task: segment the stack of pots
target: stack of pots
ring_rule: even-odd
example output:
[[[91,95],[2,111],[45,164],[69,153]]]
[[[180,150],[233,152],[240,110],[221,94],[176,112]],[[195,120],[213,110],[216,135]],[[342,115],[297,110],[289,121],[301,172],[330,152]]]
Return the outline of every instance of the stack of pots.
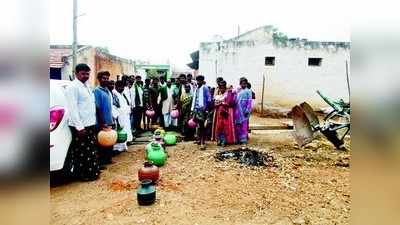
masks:
[[[157,129],[154,133],[154,140],[146,145],[145,157],[147,161],[143,163],[143,167],[139,169],[138,174],[138,178],[140,182],[140,186],[137,191],[137,200],[139,205],[150,205],[154,203],[156,198],[156,192],[155,185],[160,177],[160,172],[158,167],[164,165],[168,156],[165,152],[165,145],[163,139],[165,131],[161,129]]]
[[[138,204],[142,206],[149,205],[153,204],[155,202],[156,198],[156,190],[155,185],[156,183],[159,179],[160,175],[159,168],[150,162],[146,161],[145,163],[144,161],[143,167],[139,169],[138,174],[138,178],[140,182],[140,185],[137,191],[137,198]]]

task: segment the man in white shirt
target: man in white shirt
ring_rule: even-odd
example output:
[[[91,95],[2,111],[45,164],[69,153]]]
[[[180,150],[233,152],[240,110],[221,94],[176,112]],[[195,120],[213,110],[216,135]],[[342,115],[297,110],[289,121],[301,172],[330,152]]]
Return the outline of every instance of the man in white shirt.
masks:
[[[135,105],[134,100],[134,96],[131,90],[134,83],[134,79],[133,81],[129,76],[125,75],[121,78],[123,82],[125,77],[125,86],[124,91],[123,93],[130,103],[131,111],[130,116],[131,128],[133,134],[135,131],[134,127],[135,123],[134,118],[134,111]]]
[[[68,102],[70,119],[69,117],[69,125],[71,129],[73,137],[72,146],[72,159],[74,163],[74,174],[78,176],[81,179],[86,181],[97,179],[100,172],[98,157],[98,150],[96,144],[96,132],[95,128],[96,122],[96,110],[94,94],[93,93],[86,83],[90,75],[90,67],[85,64],[78,64],[75,69],[75,77],[76,77],[66,89],[66,97]]]
[[[143,99],[143,84],[141,80],[141,75],[140,77],[139,75],[135,77],[135,82],[131,88],[130,90],[132,98],[131,101],[131,106],[132,104],[134,109],[133,112],[133,117],[134,127],[133,127],[136,131],[136,133],[139,133],[143,131],[141,127],[141,122],[144,110]]]
[[[133,131],[132,129],[133,121],[133,111],[132,98],[130,90],[131,85],[130,83],[130,79],[128,75],[122,75],[121,80],[124,85],[124,89],[122,95],[128,102],[129,107],[130,105],[130,109],[129,116],[131,125],[131,129],[130,133],[134,132]]]
[[[128,99],[123,96],[124,87],[124,83],[120,80],[119,80],[115,82],[115,88],[113,92],[118,99],[118,106],[116,107],[118,112],[117,120],[119,125],[127,134],[127,141],[123,143],[118,143],[114,146],[114,150],[121,151],[127,150],[127,144],[131,144],[133,138],[131,130],[130,115],[131,110]]]
[[[191,91],[192,95],[194,93],[196,88],[197,88],[197,84],[195,80],[193,80],[193,78],[192,74],[188,73],[186,77],[187,77],[187,83],[189,83],[191,87]]]

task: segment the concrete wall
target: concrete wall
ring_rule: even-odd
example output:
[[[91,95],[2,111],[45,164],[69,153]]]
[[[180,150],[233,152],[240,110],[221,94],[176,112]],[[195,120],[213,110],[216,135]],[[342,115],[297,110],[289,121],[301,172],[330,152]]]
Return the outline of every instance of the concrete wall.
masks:
[[[215,86],[215,80],[217,76],[223,76],[228,83],[238,86],[239,77],[246,76],[256,94],[256,106],[261,107],[262,79],[263,73],[266,77],[264,101],[264,106],[273,106],[289,108],[296,104],[306,101],[315,107],[325,107],[327,106],[320,97],[316,94],[316,90],[320,90],[323,93],[332,98],[342,98],[348,101],[348,93],[347,88],[345,62],[350,60],[350,52],[349,48],[327,47],[310,48],[309,46],[296,45],[284,47],[280,47],[273,44],[272,38],[262,30],[245,36],[238,39],[237,43],[232,41],[220,44],[212,43],[202,44],[200,48],[200,56],[199,73],[205,75],[208,82]],[[322,58],[322,62],[321,66],[308,66],[308,57],[315,57]],[[265,56],[270,56],[275,57],[275,66],[265,66]]]

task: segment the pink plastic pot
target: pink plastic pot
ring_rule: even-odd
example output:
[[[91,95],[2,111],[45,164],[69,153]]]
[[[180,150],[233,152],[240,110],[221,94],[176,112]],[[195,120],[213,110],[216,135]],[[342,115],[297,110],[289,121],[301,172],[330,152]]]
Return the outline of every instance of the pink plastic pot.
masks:
[[[188,126],[191,128],[196,128],[197,124],[193,119],[193,118],[188,121]]]
[[[152,117],[155,115],[155,111],[153,110],[146,110],[145,115],[146,113],[146,116],[151,118]]]
[[[172,110],[171,115],[172,118],[174,119],[178,118],[179,114],[179,112],[176,108],[175,110]]]

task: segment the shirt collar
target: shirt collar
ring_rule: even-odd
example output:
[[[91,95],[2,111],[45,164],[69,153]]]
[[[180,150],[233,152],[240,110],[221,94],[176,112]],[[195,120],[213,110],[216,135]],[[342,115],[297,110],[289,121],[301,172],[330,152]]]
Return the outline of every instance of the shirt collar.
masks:
[[[73,80],[76,81],[74,82],[83,87],[88,87],[87,84],[87,82],[84,83],[77,79]]]
[[[109,89],[104,87],[98,86],[99,89],[107,93],[110,93]]]
[[[108,89],[104,87],[100,86],[98,86],[101,90],[108,91]]]

